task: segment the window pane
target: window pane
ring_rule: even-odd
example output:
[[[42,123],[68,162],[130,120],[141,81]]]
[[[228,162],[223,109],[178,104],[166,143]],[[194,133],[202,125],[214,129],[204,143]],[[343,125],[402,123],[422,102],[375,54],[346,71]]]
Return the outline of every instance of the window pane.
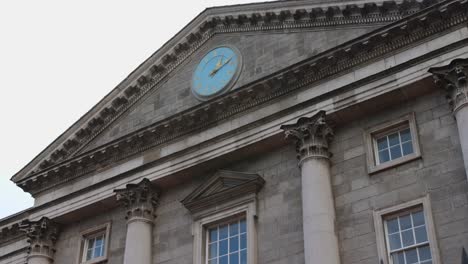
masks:
[[[226,240],[221,240],[219,243],[219,256],[220,256],[224,255],[228,253],[228,239],[224,239]]]
[[[240,221],[240,232],[243,233],[247,232],[246,221],[245,219],[244,219]]]
[[[94,238],[92,238],[88,240],[88,249],[92,249],[94,246]]]
[[[420,261],[430,260],[431,259],[431,255],[429,246],[426,246],[418,248]]]
[[[100,255],[101,253],[101,247],[97,247],[95,248],[94,249],[94,253],[93,258],[96,258],[102,256]]]
[[[402,147],[403,151],[403,155],[408,155],[413,153],[413,148],[412,143],[410,140],[409,142],[403,143]]]
[[[242,252],[241,250],[240,259],[240,264],[247,264],[247,250],[243,250]]]
[[[392,161],[394,159],[396,159],[402,156],[400,145],[395,145],[397,146],[394,146],[390,148],[391,157]]]
[[[389,235],[389,237],[390,249],[393,250],[401,248],[400,234],[399,233],[395,233],[397,234]]]
[[[409,229],[411,230],[404,231],[402,232],[402,236],[403,246],[406,247],[414,244],[414,241],[413,230]]]
[[[404,130],[403,129],[400,133],[401,139],[402,142],[409,141],[411,140],[411,136],[410,129],[408,128]]]
[[[390,160],[390,158],[388,150],[382,150],[384,151],[379,151],[379,159],[380,163],[382,163],[386,162]]]
[[[211,261],[210,259],[208,263],[211,264],[217,264],[217,259],[212,259]]]
[[[378,151],[379,150],[387,149],[388,148],[387,137],[384,137],[377,140]]]
[[[93,255],[92,257],[92,252],[93,252],[92,248],[87,250],[86,260],[88,260],[92,259]]]
[[[217,234],[218,236],[217,228],[214,228],[209,231],[210,242],[218,241],[217,240]]]
[[[395,134],[391,134],[387,137],[389,138],[389,143],[390,147],[392,146],[399,145],[400,141],[399,142],[399,137],[398,133],[393,133]]]
[[[392,254],[393,264],[405,264],[404,257],[404,253],[402,252],[397,252],[399,253],[394,253]]]
[[[217,256],[217,243],[212,243],[214,244],[210,244],[209,247],[209,257],[210,259],[213,258]]]
[[[419,211],[421,212],[417,212],[412,214],[413,222],[414,226],[418,226],[426,224],[425,223],[423,211]]]
[[[417,228],[415,228],[415,232],[416,238],[417,243],[420,243],[428,241],[427,234],[425,226],[421,226]]]
[[[219,264],[228,264],[228,255],[222,257],[220,257],[219,260]]]
[[[220,226],[219,229],[219,238],[220,240],[228,237],[228,225],[223,225],[225,226]]]
[[[234,222],[236,223],[230,224],[230,234],[229,232],[230,236],[232,236],[237,235],[239,230],[239,226],[238,222]]]
[[[228,264],[239,264],[239,253],[233,253],[235,254],[230,254],[229,258],[229,262],[231,262]]]
[[[229,246],[230,248],[230,252],[234,252],[239,250],[239,236],[235,236],[235,237],[230,238],[230,242]]]
[[[416,249],[412,249],[412,250],[405,251],[406,261],[407,264],[409,264],[418,263],[418,259]]]
[[[395,233],[399,231],[398,220],[398,218],[394,218],[396,219],[392,219],[387,221],[387,225],[388,233],[390,234]]]
[[[100,247],[103,243],[103,237],[101,236],[99,237],[97,237],[95,241],[95,247]]]
[[[400,226],[401,230],[403,230],[408,229],[412,227],[410,215],[404,215],[406,216],[399,217],[400,222]]]
[[[240,247],[241,249],[245,249],[247,245],[247,238],[246,234],[242,234],[240,237]]]
[[[432,264],[432,261],[431,260],[427,260],[429,261],[419,262],[422,264]]]

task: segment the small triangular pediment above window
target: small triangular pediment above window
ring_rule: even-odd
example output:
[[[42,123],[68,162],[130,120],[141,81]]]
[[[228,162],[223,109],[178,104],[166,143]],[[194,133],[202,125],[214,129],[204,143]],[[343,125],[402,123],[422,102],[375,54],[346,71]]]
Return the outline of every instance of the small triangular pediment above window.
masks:
[[[230,171],[220,170],[213,175],[210,179],[197,188],[185,198],[181,202],[190,212],[194,213],[209,207],[218,205],[231,200],[244,196],[257,193],[261,189],[265,182],[261,176],[255,173],[250,173]]]

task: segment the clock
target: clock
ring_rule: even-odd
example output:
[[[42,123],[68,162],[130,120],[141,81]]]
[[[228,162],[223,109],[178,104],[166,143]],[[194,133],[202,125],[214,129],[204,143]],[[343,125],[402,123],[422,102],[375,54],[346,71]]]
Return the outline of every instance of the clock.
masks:
[[[235,48],[226,46],[220,46],[209,51],[201,60],[197,66],[193,74],[191,89],[196,98],[203,100],[207,100],[213,97],[228,91],[232,87],[239,76],[242,65],[240,53]]]

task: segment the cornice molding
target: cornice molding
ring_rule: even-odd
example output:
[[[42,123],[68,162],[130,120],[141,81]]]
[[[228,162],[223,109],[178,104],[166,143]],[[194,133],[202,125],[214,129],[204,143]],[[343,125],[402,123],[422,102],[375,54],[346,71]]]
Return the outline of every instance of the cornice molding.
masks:
[[[241,112],[327,78],[388,54],[411,45],[433,35],[457,26],[467,21],[468,2],[452,0],[434,6],[418,13],[313,57],[278,72],[208,101],[109,143],[65,161],[59,162],[31,175],[16,183],[24,190],[34,194],[70,180],[146,150],[170,141],[181,136],[200,130]]]
[[[111,101],[93,116],[72,135],[30,171],[30,175],[45,170],[82,152],[85,147],[115,121],[149,93],[154,90],[167,80],[172,72],[191,55],[216,34],[226,33],[260,31],[293,30],[354,25],[379,24],[397,21],[408,15],[413,14],[436,3],[438,0],[425,0],[421,2],[414,0],[408,0],[401,3],[394,1],[386,1],[382,3],[369,3],[361,5],[329,6],[325,8],[315,7],[310,9],[300,8],[263,12],[258,12],[221,16],[209,16],[196,28],[187,34],[186,39],[174,45],[173,49],[161,55],[161,59],[133,81],[131,85],[122,88],[120,93],[114,97]]]
[[[18,222],[2,228],[0,231],[0,245],[1,245],[10,241],[23,237],[25,237],[25,235],[20,229],[20,223]]]

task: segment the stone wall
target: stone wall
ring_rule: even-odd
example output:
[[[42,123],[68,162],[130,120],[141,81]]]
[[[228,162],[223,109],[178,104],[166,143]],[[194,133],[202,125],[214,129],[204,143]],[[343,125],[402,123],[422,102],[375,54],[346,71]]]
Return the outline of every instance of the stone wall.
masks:
[[[459,263],[462,245],[468,248],[468,187],[458,140],[457,128],[442,91],[433,93],[373,115],[336,128],[336,136],[332,144],[332,181],[336,207],[342,264],[358,263],[363,264],[374,264],[378,262],[373,216],[373,210],[400,204],[429,194],[432,206],[439,248],[443,263]],[[301,189],[300,174],[293,146],[289,145],[281,149],[229,165],[225,169],[258,173],[267,181],[259,194],[258,205],[258,264],[277,264],[281,263],[304,264],[302,224]],[[154,263],[175,264],[191,263],[193,254],[191,229],[192,221],[190,213],[183,207],[180,201],[211,175],[204,175],[168,191],[163,192],[160,205],[157,210],[157,218],[154,228]],[[380,123],[392,120],[410,112],[415,112],[418,127],[422,158],[400,166],[371,175],[367,174],[363,130]],[[77,258],[79,232],[108,221],[112,221],[111,238],[110,263],[122,263],[124,250],[126,226],[123,209],[117,208],[103,214],[67,227],[60,237],[57,247],[56,263],[69,263],[68,260]]]
[[[379,263],[377,253],[373,216],[373,211],[407,202],[429,194],[432,208],[441,259],[443,263],[460,263],[462,246],[468,248],[468,186],[465,174],[456,123],[442,92],[436,92],[351,123],[336,129],[336,137],[332,145],[332,168],[333,176],[332,180],[337,216],[342,264],[358,263],[363,264]],[[369,176],[366,171],[366,161],[363,130],[383,122],[390,121],[410,112],[415,112],[418,127],[422,158]]]

